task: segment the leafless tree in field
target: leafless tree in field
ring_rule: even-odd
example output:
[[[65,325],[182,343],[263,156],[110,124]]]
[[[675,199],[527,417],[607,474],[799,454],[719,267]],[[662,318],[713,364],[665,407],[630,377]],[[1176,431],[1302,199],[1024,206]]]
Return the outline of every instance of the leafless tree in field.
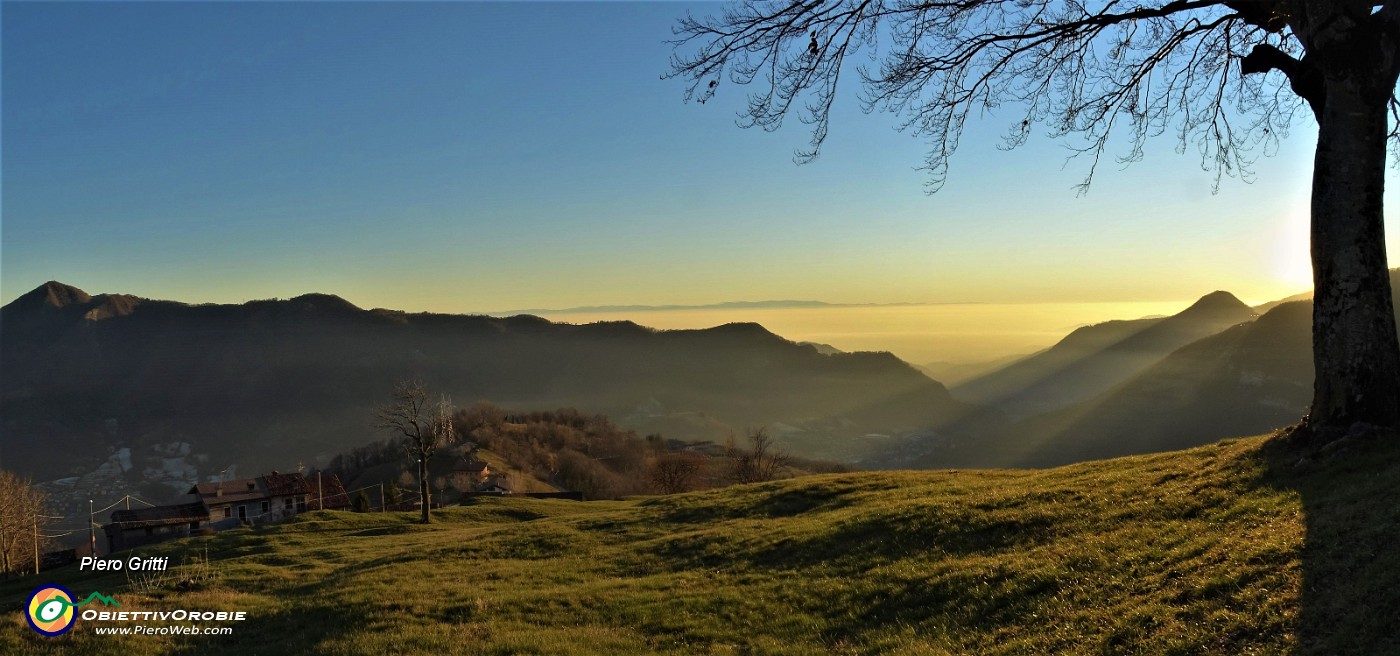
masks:
[[[706,468],[706,457],[700,454],[686,451],[663,453],[658,455],[652,468],[650,477],[653,484],[664,494],[671,494],[695,490]]]
[[[452,420],[452,404],[444,397],[435,404],[430,404],[425,386],[420,380],[396,382],[391,394],[392,402],[378,408],[375,413],[378,428],[385,429],[401,441],[406,453],[417,462],[418,474],[417,480],[422,502],[422,524],[430,523],[431,494],[428,468],[430,460],[438,448],[454,442],[457,436]]]
[[[772,437],[764,427],[747,431],[749,447],[745,449],[734,444],[732,437],[725,446],[729,456],[731,468],[731,476],[736,483],[764,482],[774,480],[790,463],[790,456],[776,449]]]

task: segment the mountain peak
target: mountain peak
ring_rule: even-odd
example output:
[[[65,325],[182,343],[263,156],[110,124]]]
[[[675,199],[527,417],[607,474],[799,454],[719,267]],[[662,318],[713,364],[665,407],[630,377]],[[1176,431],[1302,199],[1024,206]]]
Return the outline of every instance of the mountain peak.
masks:
[[[357,310],[361,309],[352,303],[334,294],[318,293],[308,293],[292,298],[287,301],[296,306],[310,309],[334,311]]]
[[[1251,308],[1229,292],[1217,290],[1200,298],[1191,306],[1182,312],[1181,314],[1207,312],[1241,312],[1252,313]]]
[[[779,337],[761,324],[756,322],[731,322],[702,330],[714,334],[739,335],[747,336]]]
[[[55,281],[49,281],[18,298],[14,303],[35,306],[44,306],[60,308],[75,304],[79,305],[88,303],[92,300],[90,295],[78,288]]]

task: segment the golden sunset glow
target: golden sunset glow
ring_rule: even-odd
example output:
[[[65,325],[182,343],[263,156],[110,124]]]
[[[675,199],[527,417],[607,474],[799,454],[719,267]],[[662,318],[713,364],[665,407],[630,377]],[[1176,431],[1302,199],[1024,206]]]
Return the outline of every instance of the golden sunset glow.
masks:
[[[1170,302],[978,304],[831,307],[827,308],[782,308],[751,310],[674,310],[635,312],[540,313],[551,320],[575,323],[628,320],[659,329],[682,329],[705,328],[732,322],[755,322],[788,339],[826,344],[845,351],[889,351],[911,363],[943,361],[965,363],[988,361],[1006,356],[1028,354],[1049,347],[1079,326],[1111,320],[1174,314],[1189,306],[1194,299]]]

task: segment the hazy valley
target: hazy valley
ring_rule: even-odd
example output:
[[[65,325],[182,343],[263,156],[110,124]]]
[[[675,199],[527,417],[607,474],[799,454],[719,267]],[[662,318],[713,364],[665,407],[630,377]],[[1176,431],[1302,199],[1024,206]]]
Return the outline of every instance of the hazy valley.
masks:
[[[51,281],[5,306],[0,351],[6,373],[0,393],[0,462],[77,501],[133,493],[159,499],[182,493],[194,481],[261,470],[327,466],[333,456],[383,438],[369,417],[394,380],[415,376],[463,406],[485,400],[519,412],[571,407],[606,416],[640,436],[718,444],[751,428],[765,427],[788,454],[868,468],[1041,466],[1190,446],[1272,430],[1296,419],[1306,404],[1310,373],[1307,351],[1307,301],[1266,306],[1262,316],[1226,292],[1215,292],[1173,315],[1082,325],[1042,352],[983,363],[910,365],[886,353],[848,353],[826,344],[796,343],[751,322],[690,330],[659,330],[623,320],[569,325],[527,315],[501,317],[423,314],[361,309],[333,295],[318,294],[233,305],[195,305],[116,294],[95,295]],[[951,391],[932,377],[941,370],[958,379]],[[49,447],[58,441],[72,446],[60,455]]]
[[[415,377],[464,406],[483,400],[520,411],[569,407],[606,415],[643,435],[657,432],[670,439],[721,441],[750,427],[767,426],[785,448],[801,456],[853,462],[885,449],[893,437],[952,422],[973,410],[911,366],[885,353],[820,354],[816,348],[788,341],[755,324],[731,324],[704,330],[659,331],[622,321],[584,325],[556,324],[531,315],[501,318],[362,310],[334,296],[311,294],[284,301],[257,301],[239,305],[192,305],[120,295],[95,295],[51,282],[5,306],[0,353],[6,373],[1,394],[0,458],[5,466],[41,480],[67,479],[81,498],[83,489],[109,495],[139,490],[150,496],[174,493],[214,474],[325,465],[332,455],[386,436],[374,429],[371,414],[398,378]],[[99,481],[82,478],[105,466]],[[60,454],[50,448],[58,441],[70,446]]]

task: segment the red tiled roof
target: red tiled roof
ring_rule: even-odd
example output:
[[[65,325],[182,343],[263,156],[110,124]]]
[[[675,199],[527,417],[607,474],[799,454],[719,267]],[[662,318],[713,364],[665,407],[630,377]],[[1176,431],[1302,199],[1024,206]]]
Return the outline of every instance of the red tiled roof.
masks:
[[[216,504],[263,499],[269,496],[259,479],[251,478],[218,482],[200,483],[193,487],[189,493],[199,495],[205,503]]]
[[[347,492],[338,477],[334,473],[323,472],[320,477],[321,492],[322,498],[321,503],[325,509],[350,509],[352,505]],[[316,503],[316,495],[315,484],[312,483],[312,503]]]
[[[312,486],[305,476],[299,473],[284,474],[276,472],[260,477],[269,496],[288,496],[309,494],[313,492]]]

